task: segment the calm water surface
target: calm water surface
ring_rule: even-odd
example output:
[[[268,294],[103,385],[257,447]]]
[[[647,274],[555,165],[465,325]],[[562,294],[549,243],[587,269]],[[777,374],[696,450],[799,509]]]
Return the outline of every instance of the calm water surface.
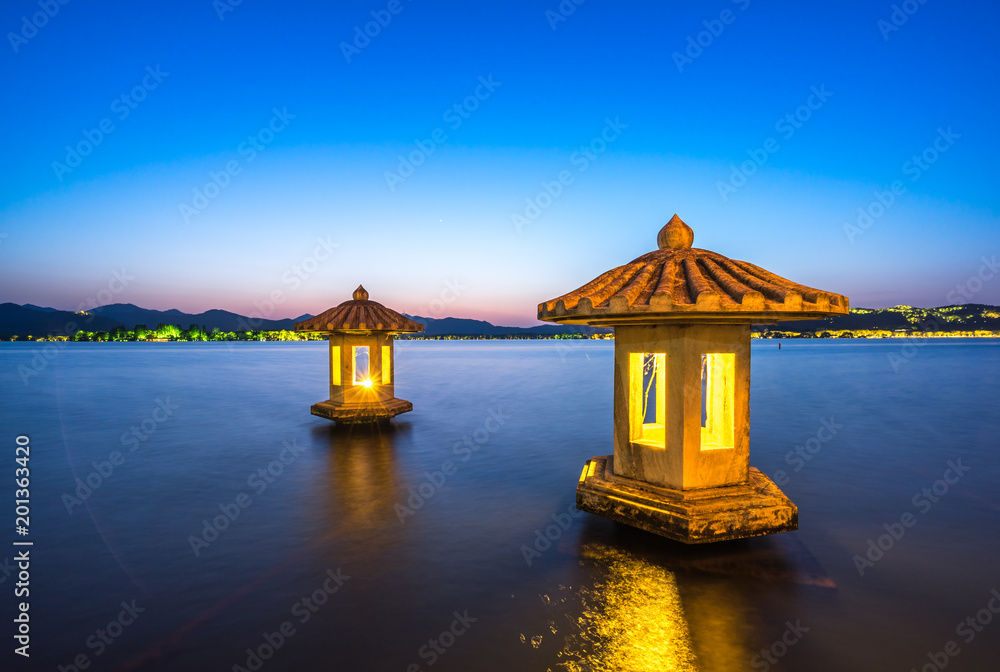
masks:
[[[0,424],[3,440],[0,498],[12,519],[14,437],[30,436],[32,481],[31,658],[2,669],[65,670],[82,653],[93,670],[257,670],[248,650],[266,655],[263,670],[707,670],[912,670],[954,640],[958,655],[947,660],[947,670],[998,670],[1000,626],[988,609],[992,591],[1000,588],[999,342],[981,340],[933,342],[904,350],[905,342],[786,341],[753,343],[751,463],[778,480],[799,509],[800,531],[773,537],[691,548],[589,515],[571,515],[578,476],[586,458],[612,452],[611,342],[398,342],[396,395],[412,401],[415,409],[380,431],[342,431],[308,414],[309,405],[326,397],[327,353],[325,343],[69,344],[25,384],[18,366],[31,367],[38,344],[0,344]],[[857,559],[906,513],[916,522],[860,574]],[[12,579],[0,570],[3,621],[13,616]],[[961,479],[934,494],[950,464],[961,466]],[[976,613],[986,624],[959,631],[955,627]],[[140,612],[114,623],[132,601]],[[556,542],[538,542],[548,527]]]

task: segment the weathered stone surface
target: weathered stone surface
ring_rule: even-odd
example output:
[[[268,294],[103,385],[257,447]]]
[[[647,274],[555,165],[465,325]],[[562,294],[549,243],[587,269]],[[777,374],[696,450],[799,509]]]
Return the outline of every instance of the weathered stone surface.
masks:
[[[395,359],[393,352],[393,334],[401,332],[419,332],[425,330],[422,325],[370,299],[367,291],[360,284],[353,294],[353,298],[314,317],[296,324],[295,331],[329,334],[329,353],[330,399],[311,406],[312,415],[347,424],[376,422],[387,420],[401,413],[412,410],[412,403],[394,397]],[[359,353],[364,353],[367,359],[366,370],[358,368]]]
[[[655,325],[623,325],[615,328],[614,425],[615,474],[669,488],[688,489],[733,485],[747,482],[749,462],[750,326],[745,324],[690,324],[671,323]],[[665,429],[662,444],[642,443],[630,440],[629,363],[631,353],[660,352],[665,354]],[[702,450],[701,409],[702,405],[701,356],[707,352],[733,353],[734,359],[734,388],[732,416],[734,435],[732,447],[726,449]]]
[[[637,258],[631,262],[608,271],[576,290],[538,305],[538,319],[566,324],[585,324],[599,326],[697,320],[710,317],[717,322],[729,320],[745,323],[766,323],[782,320],[815,319],[849,312],[849,298],[835,293],[798,284],[747,262],[734,260],[709,250],[692,248],[693,231],[675,215],[658,234],[658,249]]]
[[[341,424],[366,423],[389,419],[402,413],[411,411],[413,407],[411,402],[397,398],[393,398],[379,403],[338,404],[331,401],[322,401],[311,406],[311,413],[316,416],[331,420]]]
[[[797,529],[797,508],[767,477],[749,466],[750,325],[787,320],[813,319],[849,312],[848,297],[795,283],[759,267],[706,250],[693,248],[694,231],[675,214],[657,235],[658,249],[604,273],[580,288],[538,305],[538,319],[565,324],[612,326],[615,330],[614,394],[614,456],[593,458],[586,466],[577,490],[577,508],[686,543],[700,543],[744,538]]]
[[[295,324],[294,330],[304,332],[324,333],[356,331],[362,332],[379,331],[395,333],[424,331],[424,326],[379,303],[369,299],[369,293],[360,284],[353,294],[353,298],[327,310],[316,316]]]
[[[751,467],[747,484],[691,490],[670,489],[614,475],[612,456],[597,456],[586,462],[577,489],[577,509],[598,515],[685,543],[693,544],[744,538],[795,530],[798,526],[798,508],[760,471]]]

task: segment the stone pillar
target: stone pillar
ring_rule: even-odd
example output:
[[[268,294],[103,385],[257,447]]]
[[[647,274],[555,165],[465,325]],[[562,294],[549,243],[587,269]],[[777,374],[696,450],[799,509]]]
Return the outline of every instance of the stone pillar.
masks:
[[[747,484],[749,477],[749,432],[750,326],[746,324],[659,324],[616,326],[615,331],[614,431],[614,475],[680,490]],[[703,428],[703,368],[707,374],[705,385],[707,418]],[[660,407],[643,416],[643,404]]]

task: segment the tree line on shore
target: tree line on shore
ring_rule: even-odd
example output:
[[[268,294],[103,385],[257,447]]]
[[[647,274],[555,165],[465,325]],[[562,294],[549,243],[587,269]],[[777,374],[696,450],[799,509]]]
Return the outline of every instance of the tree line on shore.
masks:
[[[145,325],[138,325],[132,329],[120,327],[107,331],[94,332],[79,330],[72,334],[52,335],[37,337],[32,336],[22,337],[14,335],[10,341],[112,342],[179,341],[292,341],[325,340],[327,335],[283,330],[224,331],[217,329],[210,330],[202,326],[190,325],[186,330],[176,325],[160,324],[152,330]],[[592,336],[576,334],[536,335],[506,335],[502,336],[480,335],[437,335],[408,334],[395,336],[399,340],[498,340],[612,338],[612,334],[600,334]]]
[[[138,325],[131,329],[120,327],[107,331],[87,331],[82,329],[71,334],[45,336],[36,338],[32,336],[22,338],[15,335],[10,340],[45,341],[96,342],[161,341],[284,341],[323,340],[325,336],[317,334],[309,334],[287,330],[271,331],[256,330],[242,331],[224,331],[217,329],[209,330],[203,326],[191,325],[186,329],[176,325],[160,324],[153,328],[149,328],[145,325]]]
[[[108,331],[92,331],[80,330],[71,334],[40,336],[11,336],[10,341],[123,342],[166,341],[293,341],[326,340],[326,335],[283,330],[224,331],[217,329],[210,330],[202,326],[190,325],[186,330],[176,325],[160,324],[151,329],[142,324],[130,329],[121,326]],[[766,329],[752,332],[752,338],[759,339],[841,338],[869,339],[902,338],[1000,338],[1000,331],[976,329],[970,330],[895,330],[873,329],[796,331]],[[614,339],[613,333],[587,335],[578,333],[572,334],[537,335],[438,335],[410,334],[396,336],[401,340],[516,340],[587,339],[591,340]]]

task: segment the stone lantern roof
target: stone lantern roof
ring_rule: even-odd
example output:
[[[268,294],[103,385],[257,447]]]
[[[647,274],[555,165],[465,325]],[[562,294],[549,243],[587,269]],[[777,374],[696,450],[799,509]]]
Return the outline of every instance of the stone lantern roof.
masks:
[[[661,323],[666,320],[767,323],[782,320],[815,319],[849,312],[848,297],[795,283],[747,262],[733,260],[717,253],[692,247],[693,230],[676,215],[659,232],[657,240],[659,249],[641,256],[629,263],[610,270],[576,290],[540,304],[537,319],[559,323],[599,325]]]
[[[424,332],[424,326],[374,301],[369,300],[369,294],[360,284],[353,294],[353,299],[344,302],[316,316],[295,324],[294,331],[318,333],[353,332]]]

